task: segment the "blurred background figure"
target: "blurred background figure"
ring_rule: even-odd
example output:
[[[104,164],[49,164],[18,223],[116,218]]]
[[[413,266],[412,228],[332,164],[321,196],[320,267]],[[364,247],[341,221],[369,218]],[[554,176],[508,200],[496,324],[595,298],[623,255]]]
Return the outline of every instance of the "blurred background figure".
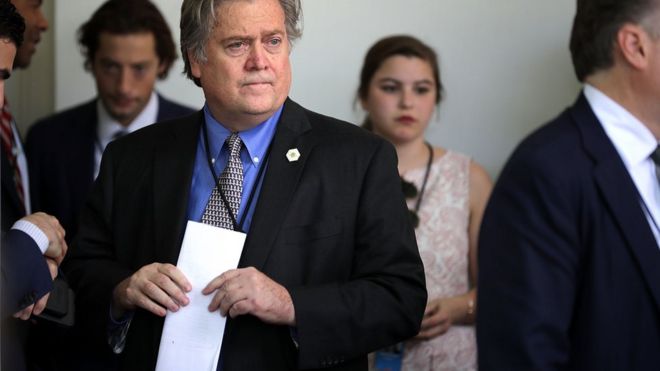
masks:
[[[584,85],[574,104],[523,140],[512,154],[498,179],[484,216],[479,247],[479,260],[481,265],[478,321],[479,367],[481,371],[572,370],[589,371],[658,370],[660,365],[660,167],[660,2],[653,0],[578,0],[569,43],[575,75]]]
[[[79,30],[79,42],[85,58],[85,68],[91,72],[96,84],[97,98],[39,121],[31,129],[27,138],[27,154],[30,165],[31,189],[34,208],[55,215],[67,231],[67,240],[71,242],[77,233],[78,215],[98,170],[104,148],[112,140],[158,121],[162,121],[192,113],[193,110],[168,100],[154,90],[156,81],[167,77],[170,68],[177,57],[175,45],[171,32],[164,18],[156,6],[150,1],[113,0],[103,3]]]
[[[4,233],[19,219],[31,213],[32,207],[29,190],[28,167],[22,141],[15,121],[5,96],[0,119],[3,128],[4,138],[2,142],[2,185],[1,228]],[[24,19],[25,27],[20,44],[16,49],[13,65],[14,70],[27,68],[29,66],[43,32],[48,28],[48,23],[41,11],[41,1],[23,0],[11,0],[19,15]]]
[[[41,31],[47,27],[47,23],[41,23],[40,2],[28,4],[16,0],[16,5],[25,13],[28,23],[24,20],[16,6],[7,0],[0,0],[0,120],[2,187],[1,201],[2,205],[1,255],[1,307],[2,333],[0,361],[2,370],[20,371],[27,369],[29,357],[26,353],[25,341],[31,327],[28,319],[43,312],[48,302],[53,285],[52,280],[57,276],[58,266],[66,254],[67,246],[64,240],[65,233],[56,218],[42,213],[31,214],[29,196],[25,195],[27,188],[26,166],[22,150],[21,140],[10,112],[4,103],[4,82],[9,78],[14,67],[28,67]],[[38,348],[33,350],[32,356],[41,354]],[[43,342],[38,346],[45,347]]]
[[[442,87],[436,53],[430,47],[414,37],[406,36],[392,36],[381,40],[371,47],[365,58],[361,73],[358,99],[367,116],[363,126],[394,144],[399,160],[398,167],[416,233],[420,254],[424,262],[429,300],[420,333],[403,346],[403,370],[465,370],[476,369],[476,345],[474,328],[476,287],[477,268],[476,253],[478,231],[485,204],[491,189],[491,181],[484,169],[465,155],[440,147],[435,147],[425,141],[424,134],[442,97]]]

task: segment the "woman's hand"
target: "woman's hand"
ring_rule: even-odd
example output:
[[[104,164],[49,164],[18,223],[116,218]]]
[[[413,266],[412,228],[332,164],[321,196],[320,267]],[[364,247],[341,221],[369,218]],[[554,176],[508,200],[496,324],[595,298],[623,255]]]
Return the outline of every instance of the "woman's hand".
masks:
[[[414,338],[418,340],[428,340],[446,333],[452,324],[450,299],[436,299],[429,302],[426,307],[419,334]]]

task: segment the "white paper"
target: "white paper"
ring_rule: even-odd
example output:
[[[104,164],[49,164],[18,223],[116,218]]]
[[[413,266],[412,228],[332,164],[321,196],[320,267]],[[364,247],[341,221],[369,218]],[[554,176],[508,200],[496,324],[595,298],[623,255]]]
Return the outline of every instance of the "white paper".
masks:
[[[246,237],[244,233],[237,232],[211,226],[206,224],[188,221],[177,265],[192,285],[192,290],[187,295],[190,300],[188,305],[180,308],[178,312],[167,312],[161,338],[156,371],[178,371],[183,370],[216,371],[226,322],[226,318],[222,317],[218,311],[209,312],[208,307],[214,295],[204,295],[200,292],[210,281],[226,271],[237,267]]]

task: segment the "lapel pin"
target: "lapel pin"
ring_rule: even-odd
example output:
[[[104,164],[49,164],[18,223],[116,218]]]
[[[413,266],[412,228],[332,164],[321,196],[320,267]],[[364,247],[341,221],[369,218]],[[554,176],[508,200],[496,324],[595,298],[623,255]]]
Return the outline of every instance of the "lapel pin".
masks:
[[[297,148],[292,148],[287,151],[286,156],[289,162],[293,162],[298,161],[298,160],[300,157],[300,153]]]

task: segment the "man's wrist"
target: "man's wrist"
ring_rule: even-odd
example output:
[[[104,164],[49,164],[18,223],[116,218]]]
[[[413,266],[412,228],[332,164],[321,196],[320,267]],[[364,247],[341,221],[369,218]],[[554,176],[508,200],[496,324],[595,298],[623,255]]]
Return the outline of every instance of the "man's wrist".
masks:
[[[25,233],[32,238],[37,245],[42,254],[42,255],[47,251],[49,244],[48,238],[44,232],[38,227],[33,223],[26,220],[21,219],[14,223],[11,229],[19,230]]]

